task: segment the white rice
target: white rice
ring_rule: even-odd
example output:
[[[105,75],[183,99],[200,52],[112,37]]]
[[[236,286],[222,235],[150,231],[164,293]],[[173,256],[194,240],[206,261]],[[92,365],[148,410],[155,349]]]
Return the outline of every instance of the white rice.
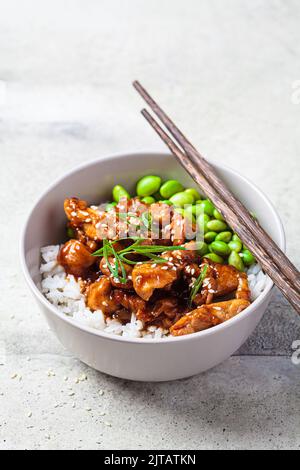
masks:
[[[168,331],[152,326],[145,330],[143,323],[132,314],[130,322],[124,325],[115,319],[106,319],[101,309],[93,312],[86,306],[84,295],[81,293],[80,284],[72,275],[67,275],[63,267],[58,264],[57,257],[60,245],[43,247],[41,251],[42,262],[40,270],[42,276],[41,289],[46,298],[59,310],[65,314],[73,318],[75,322],[115,335],[131,338],[142,338],[159,339],[168,337]],[[263,272],[259,264],[254,264],[248,270],[248,275],[249,287],[251,291],[251,300],[253,301],[264,291],[268,277]]]

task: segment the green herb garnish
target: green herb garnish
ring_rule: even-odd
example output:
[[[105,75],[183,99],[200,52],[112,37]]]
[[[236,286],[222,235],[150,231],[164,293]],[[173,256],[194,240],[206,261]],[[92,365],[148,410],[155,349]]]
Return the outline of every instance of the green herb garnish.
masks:
[[[195,282],[191,291],[189,302],[190,307],[191,306],[195,297],[202,286],[204,279],[205,279],[208,267],[208,265],[206,265],[202,270],[199,275]]]
[[[118,240],[113,241],[104,239],[102,248],[93,253],[93,256],[103,256],[110,271],[114,278],[119,279],[121,283],[126,283],[127,279],[126,272],[124,264],[133,265],[140,263],[146,263],[150,261],[157,263],[167,263],[166,259],[156,255],[167,251],[182,250],[187,249],[183,246],[171,246],[149,245],[140,245],[145,239],[138,237],[133,237],[134,243],[128,247],[117,252],[114,247],[114,245]],[[133,254],[143,256],[149,259],[146,261],[138,261],[127,258],[127,256]],[[110,264],[109,257],[114,257],[115,261],[114,265]],[[121,271],[121,276],[119,273],[119,268]]]

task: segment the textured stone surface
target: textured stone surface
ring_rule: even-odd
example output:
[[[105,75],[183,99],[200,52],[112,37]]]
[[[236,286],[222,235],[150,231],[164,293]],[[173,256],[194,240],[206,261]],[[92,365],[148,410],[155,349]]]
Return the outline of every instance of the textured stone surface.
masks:
[[[2,378],[0,393],[1,416],[0,429],[0,448],[59,449],[72,448],[76,449],[113,448],[123,449],[146,448],[153,449],[226,448],[230,449],[261,448],[269,449],[300,448],[299,431],[300,408],[299,371],[287,358],[248,357],[232,358],[210,371],[190,379],[167,383],[145,384],[120,380],[101,374],[86,368],[73,358],[48,354],[32,355],[30,361],[24,357],[8,356],[5,365],[0,368]],[[83,374],[87,375],[87,380],[74,383]]]
[[[154,0],[150,2],[114,0],[75,0],[68,4],[55,0],[48,2],[12,0],[0,0],[0,174],[1,218],[0,275],[1,295],[0,310],[0,364],[0,420],[0,448],[136,447],[185,448],[247,447],[292,448],[299,446],[299,368],[290,363],[290,357],[292,342],[300,338],[300,320],[277,291],[261,324],[240,351],[243,357],[235,357],[205,375],[173,384],[146,384],[126,383],[88,370],[89,381],[76,385],[76,398],[70,397],[68,387],[86,368],[66,352],[47,329],[23,280],[18,263],[18,240],[24,219],[34,201],[49,183],[73,166],[100,156],[130,149],[165,150],[156,136],[139,115],[142,102],[131,87],[131,81],[137,77],[148,87],[205,155],[234,167],[254,181],[272,200],[282,217],[286,229],[288,254],[296,264],[300,265],[299,178],[299,128],[300,106],[293,99],[293,87],[300,78],[299,53],[299,34],[300,6],[298,1],[258,0],[243,2],[236,0],[213,0],[183,2],[179,0]],[[9,378],[16,372],[23,375],[23,381]],[[99,399],[98,388],[105,388],[108,392]],[[106,418],[99,415],[102,407],[110,412]],[[47,377],[50,367],[57,372],[55,377]],[[63,376],[70,376],[70,382],[64,382]],[[113,427],[102,424],[107,420]]]

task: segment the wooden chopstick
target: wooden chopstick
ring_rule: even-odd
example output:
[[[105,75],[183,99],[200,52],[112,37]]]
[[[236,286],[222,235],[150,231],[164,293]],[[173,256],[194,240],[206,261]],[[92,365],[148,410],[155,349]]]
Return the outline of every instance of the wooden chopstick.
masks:
[[[190,158],[197,166],[198,170],[202,173],[214,189],[219,193],[223,200],[229,207],[233,207],[236,214],[242,218],[249,231],[259,240],[259,245],[263,247],[266,252],[271,256],[273,261],[277,266],[285,277],[290,281],[294,289],[300,293],[300,276],[299,272],[286,256],[274,242],[271,238],[252,216],[245,207],[224,184],[208,161],[200,154],[173,122],[137,80],[132,83],[135,88],[162,122],[171,134]],[[226,220],[226,214],[217,206],[220,211]]]
[[[238,221],[234,211],[226,205],[220,196],[211,186],[201,173],[166,133],[150,114],[143,108],[142,114],[166,144],[180,163],[213,202],[219,210],[226,212],[226,221],[236,232],[255,255],[265,271],[269,275],[298,313],[300,314],[300,295],[295,289],[291,281],[285,278],[278,267],[270,262],[268,253],[261,247],[249,232],[247,228]]]
[[[217,208],[224,216],[229,225],[234,229],[256,257],[265,271],[273,280],[293,306],[298,313],[300,313],[300,293],[296,290],[292,280],[283,275],[281,270],[270,258],[270,253],[263,248],[256,238],[249,231],[243,220],[239,218],[236,211],[226,204],[221,196],[210,183],[203,174],[199,166],[197,161],[192,160],[180,149],[146,110],[143,110],[142,113],[147,120],[166,144],[182,165],[213,202]]]

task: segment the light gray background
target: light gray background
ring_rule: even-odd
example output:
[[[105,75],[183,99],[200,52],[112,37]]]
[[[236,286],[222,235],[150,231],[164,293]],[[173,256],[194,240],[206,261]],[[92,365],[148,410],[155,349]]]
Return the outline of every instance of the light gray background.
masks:
[[[141,149],[164,150],[163,146],[139,114],[142,103],[130,84],[137,77],[152,93],[204,154],[235,168],[261,187],[277,207],[286,228],[289,256],[299,266],[300,259],[299,186],[299,129],[300,107],[294,87],[299,86],[300,3],[296,0],[150,0],[48,0],[0,0],[0,153],[1,231],[0,276],[1,290],[0,313],[0,448],[28,449],[99,448],[299,448],[300,367],[291,363],[292,342],[300,338],[300,320],[278,292],[260,325],[238,355],[205,374],[175,383],[145,384],[122,381],[91,371],[65,351],[48,329],[23,281],[18,259],[18,242],[21,226],[33,202],[51,181],[80,163],[115,152]],[[76,379],[84,372],[88,379],[76,384]]]

